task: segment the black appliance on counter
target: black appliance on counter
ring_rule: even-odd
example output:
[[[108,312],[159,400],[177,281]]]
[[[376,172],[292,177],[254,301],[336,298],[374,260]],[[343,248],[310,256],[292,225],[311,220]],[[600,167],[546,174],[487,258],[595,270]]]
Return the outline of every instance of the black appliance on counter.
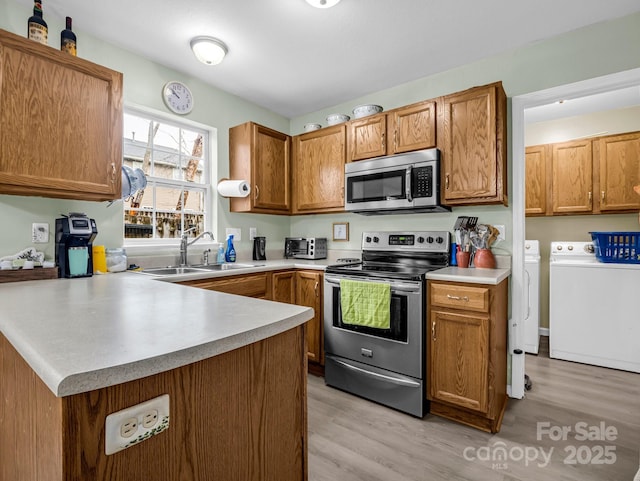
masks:
[[[69,215],[56,219],[55,232],[55,261],[59,268],[59,277],[71,278],[78,277],[89,277],[93,275],[93,266],[92,243],[98,233],[95,220],[82,213],[69,213]]]
[[[257,261],[266,260],[266,237],[260,236],[255,236],[253,242],[253,253],[252,260]]]
[[[425,335],[426,313],[426,272],[448,266],[450,255],[450,233],[445,231],[412,231],[408,232],[364,232],[362,242],[362,262],[329,265],[325,270],[324,292],[325,380],[326,384],[419,417],[429,411],[426,399],[426,348]],[[388,329],[344,322],[341,295],[345,279],[369,283],[390,284],[390,320]]]

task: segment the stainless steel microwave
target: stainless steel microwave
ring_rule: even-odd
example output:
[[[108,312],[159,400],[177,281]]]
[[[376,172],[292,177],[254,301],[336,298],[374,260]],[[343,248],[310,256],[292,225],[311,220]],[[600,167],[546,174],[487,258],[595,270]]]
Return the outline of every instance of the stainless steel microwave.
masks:
[[[365,215],[422,212],[443,212],[452,210],[440,204],[440,153],[438,149],[428,149],[408,153],[348,163],[345,166],[345,210]]]

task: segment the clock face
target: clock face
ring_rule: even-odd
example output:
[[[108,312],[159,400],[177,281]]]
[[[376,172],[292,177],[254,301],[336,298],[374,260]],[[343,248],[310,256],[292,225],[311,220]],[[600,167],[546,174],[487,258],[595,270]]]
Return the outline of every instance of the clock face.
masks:
[[[190,113],[194,104],[193,96],[189,88],[181,82],[177,81],[172,81],[166,83],[163,87],[162,96],[167,107],[174,113],[182,115]]]

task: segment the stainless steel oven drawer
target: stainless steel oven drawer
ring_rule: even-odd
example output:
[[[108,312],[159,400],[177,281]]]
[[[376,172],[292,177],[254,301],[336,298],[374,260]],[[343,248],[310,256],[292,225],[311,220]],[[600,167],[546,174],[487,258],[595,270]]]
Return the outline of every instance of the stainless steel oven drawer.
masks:
[[[371,400],[417,417],[423,417],[427,411],[424,381],[351,360],[327,354],[325,358],[325,380],[326,384],[367,399]]]

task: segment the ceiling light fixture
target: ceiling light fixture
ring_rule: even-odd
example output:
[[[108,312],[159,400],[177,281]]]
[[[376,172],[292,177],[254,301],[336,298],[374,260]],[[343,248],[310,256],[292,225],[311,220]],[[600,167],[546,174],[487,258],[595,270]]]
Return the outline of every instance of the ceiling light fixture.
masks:
[[[206,36],[199,36],[193,38],[190,43],[191,48],[194,54],[199,61],[207,65],[216,65],[221,63],[228,51],[227,46],[221,41],[215,38]]]
[[[335,6],[341,0],[306,0],[308,4],[312,5],[313,7],[320,8],[329,8]]]

